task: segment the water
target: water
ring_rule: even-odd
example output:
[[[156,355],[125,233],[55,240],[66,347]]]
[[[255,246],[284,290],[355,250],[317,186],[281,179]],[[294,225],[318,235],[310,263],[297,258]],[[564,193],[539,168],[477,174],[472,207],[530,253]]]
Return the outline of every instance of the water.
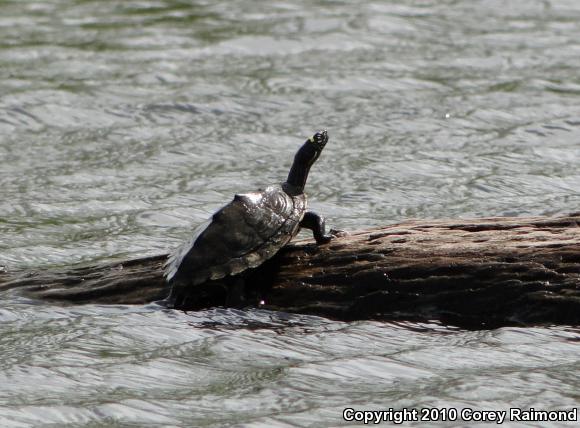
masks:
[[[307,182],[311,205],[338,228],[353,230],[415,218],[561,214],[579,209],[580,190],[580,3],[570,0],[546,1],[269,1],[50,1],[0,1],[0,264],[10,269],[35,269],[159,254],[177,246],[193,227],[236,193],[284,179],[297,146],[316,129],[328,127],[331,140]],[[31,302],[12,294],[0,296],[0,427],[177,426],[355,426],[342,420],[343,408],[370,409],[448,407],[499,410],[514,407],[549,409],[578,407],[580,387],[577,328],[556,327],[467,332],[436,324],[337,323],[317,318],[252,311],[212,311],[188,314],[145,307],[80,306],[66,308]],[[466,426],[472,423],[460,420],[443,423],[410,423],[406,425]]]

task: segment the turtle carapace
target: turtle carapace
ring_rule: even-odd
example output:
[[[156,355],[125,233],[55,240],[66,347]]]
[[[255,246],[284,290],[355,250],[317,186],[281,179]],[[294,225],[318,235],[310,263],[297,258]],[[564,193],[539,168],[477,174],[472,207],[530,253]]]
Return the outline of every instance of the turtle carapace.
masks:
[[[320,155],[328,140],[327,130],[317,133],[307,140],[297,152],[286,182],[269,186],[262,191],[235,195],[232,201],[220,209],[209,219],[196,228],[191,239],[170,256],[165,267],[165,276],[171,287],[171,293],[166,303],[175,306],[184,290],[195,293],[191,288],[206,282],[240,274],[244,271],[258,266],[273,256],[296,235],[301,228],[311,229],[318,245],[330,241],[331,235],[325,234],[325,222],[322,217],[311,211],[306,211],[307,203],[304,187],[311,167]]]

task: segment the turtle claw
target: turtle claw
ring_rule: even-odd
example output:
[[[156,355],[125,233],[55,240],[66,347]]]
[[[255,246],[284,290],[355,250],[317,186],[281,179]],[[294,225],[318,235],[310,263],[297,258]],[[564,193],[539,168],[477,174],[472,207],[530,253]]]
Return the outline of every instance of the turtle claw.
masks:
[[[334,229],[329,229],[331,230],[327,233],[329,234],[324,235],[317,240],[317,244],[324,244],[329,243],[332,239],[342,237],[348,236],[350,234],[347,232],[342,230]]]
[[[350,233],[346,231],[338,229],[330,229],[329,234],[333,236],[334,237],[345,237],[350,235]]]

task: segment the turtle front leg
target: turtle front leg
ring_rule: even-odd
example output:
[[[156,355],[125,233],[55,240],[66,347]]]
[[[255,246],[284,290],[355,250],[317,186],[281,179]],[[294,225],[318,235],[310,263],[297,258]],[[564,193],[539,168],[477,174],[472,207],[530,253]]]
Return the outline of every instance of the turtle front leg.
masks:
[[[325,229],[325,219],[314,212],[309,211],[305,213],[305,215],[300,223],[300,227],[308,229],[313,231],[313,234],[317,244],[324,244],[329,242],[332,238],[332,234],[326,234]]]

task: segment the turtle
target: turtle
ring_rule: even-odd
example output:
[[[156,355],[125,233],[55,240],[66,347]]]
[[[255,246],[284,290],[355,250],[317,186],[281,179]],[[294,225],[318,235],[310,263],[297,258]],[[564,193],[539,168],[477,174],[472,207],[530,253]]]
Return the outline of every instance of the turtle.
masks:
[[[169,297],[164,301],[167,306],[177,307],[184,291],[208,282],[230,277],[241,278],[244,271],[255,268],[271,258],[295,236],[301,228],[311,229],[317,245],[328,243],[333,237],[332,233],[327,234],[325,228],[325,219],[312,211],[307,211],[307,199],[304,189],[310,169],[321,153],[328,141],[328,130],[321,130],[306,140],[297,152],[287,178],[285,182],[268,186],[264,189],[248,193],[236,194],[230,202],[218,210],[207,220],[195,228],[190,239],[169,256],[164,268],[165,279],[171,287]],[[238,293],[242,293],[239,287],[230,287],[228,295],[236,288]],[[243,280],[234,283],[241,285],[243,291]],[[241,295],[233,299],[239,301]]]

